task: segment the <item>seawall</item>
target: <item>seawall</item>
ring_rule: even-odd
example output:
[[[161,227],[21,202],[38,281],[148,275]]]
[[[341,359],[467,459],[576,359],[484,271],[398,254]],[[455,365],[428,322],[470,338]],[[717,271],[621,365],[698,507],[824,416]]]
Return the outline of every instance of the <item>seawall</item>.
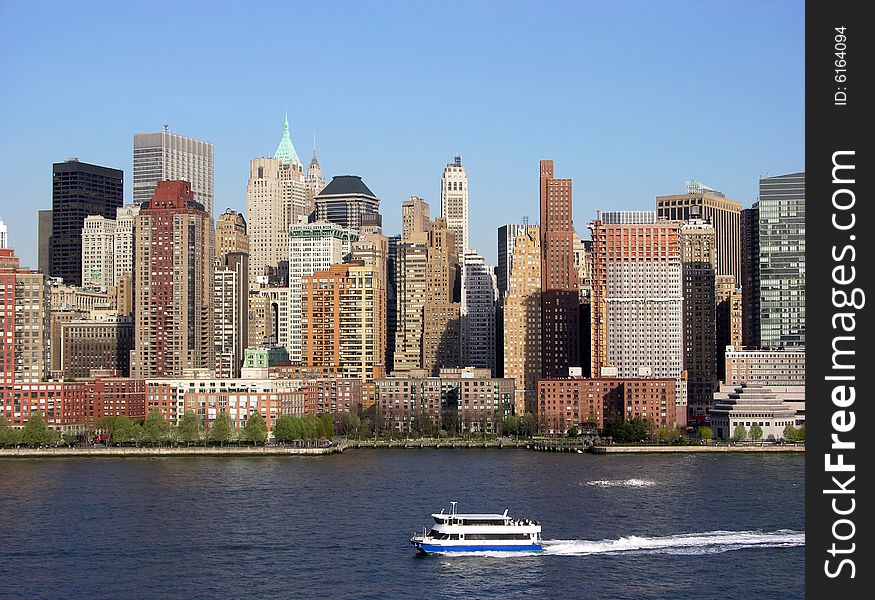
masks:
[[[77,448],[62,447],[58,448],[16,448],[0,449],[0,458],[51,458],[74,457],[113,458],[134,457],[168,457],[191,456],[286,456],[290,455],[307,456],[318,456],[343,452],[344,445],[310,448],[294,448],[277,446],[257,447],[157,447]]]
[[[647,453],[679,453],[740,452],[805,452],[805,445],[774,445],[768,444],[766,445],[740,445],[664,446],[593,446],[588,450],[595,454],[624,454]]]

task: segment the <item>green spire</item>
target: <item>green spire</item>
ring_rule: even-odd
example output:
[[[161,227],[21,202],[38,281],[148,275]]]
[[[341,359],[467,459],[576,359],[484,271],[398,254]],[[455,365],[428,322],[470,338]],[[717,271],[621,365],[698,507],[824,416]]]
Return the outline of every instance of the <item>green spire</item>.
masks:
[[[292,163],[302,167],[302,166],[291,140],[287,112],[285,115],[283,134],[273,159],[281,160],[284,164],[288,164]]]

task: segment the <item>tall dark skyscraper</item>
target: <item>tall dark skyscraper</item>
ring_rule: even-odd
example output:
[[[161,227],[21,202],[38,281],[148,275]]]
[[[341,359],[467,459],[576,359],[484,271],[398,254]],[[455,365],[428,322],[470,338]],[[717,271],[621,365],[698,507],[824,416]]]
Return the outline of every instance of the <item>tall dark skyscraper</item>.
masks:
[[[47,275],[49,274],[50,263],[49,256],[52,231],[52,210],[39,210],[38,221],[38,270]]]
[[[742,279],[741,283],[742,295],[742,342],[745,347],[759,347],[760,343],[759,318],[760,302],[759,295],[760,291],[759,236],[759,206],[756,202],[753,207],[741,211],[741,265]]]
[[[81,286],[82,230],[86,216],[99,215],[109,219],[115,219],[117,208],[123,205],[123,171],[116,169],[80,162],[74,157],[65,162],[53,164],[53,186],[52,231],[49,250],[49,274],[53,277],[61,277],[67,285]]]
[[[365,184],[359,176],[334,176],[332,180],[315,198],[315,219],[321,221],[328,221],[359,232],[362,225],[362,214],[379,212],[379,200]]]
[[[574,263],[574,230],[572,218],[572,179],[555,179],[552,160],[541,160],[540,167],[541,270],[542,376],[547,377],[568,376],[568,366],[580,366],[579,347],[579,304],[578,295],[579,275]]]

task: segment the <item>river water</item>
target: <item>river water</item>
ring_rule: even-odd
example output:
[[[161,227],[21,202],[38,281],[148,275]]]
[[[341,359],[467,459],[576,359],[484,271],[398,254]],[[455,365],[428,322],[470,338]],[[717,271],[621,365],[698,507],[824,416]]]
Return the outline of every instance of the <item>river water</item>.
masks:
[[[0,460],[0,598],[602,598],[745,599],[759,597],[803,598],[804,591],[804,457],[798,454],[690,455],[608,455],[542,453],[522,450],[447,449],[383,450],[361,449],[327,457],[304,457]],[[537,519],[543,525],[544,553],[530,556],[418,556],[406,540],[453,499],[461,512],[508,512],[513,517]]]

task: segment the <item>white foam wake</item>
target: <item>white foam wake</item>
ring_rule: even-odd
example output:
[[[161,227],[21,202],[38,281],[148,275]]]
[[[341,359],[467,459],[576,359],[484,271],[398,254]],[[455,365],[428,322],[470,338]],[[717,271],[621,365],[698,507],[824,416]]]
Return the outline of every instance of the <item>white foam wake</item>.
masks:
[[[648,487],[656,485],[655,481],[643,479],[631,478],[632,479],[618,480],[594,480],[585,482],[583,485],[607,488],[614,487]]]
[[[767,548],[804,546],[805,540],[804,532],[783,529],[772,532],[754,531],[716,531],[657,537],[632,536],[597,541],[577,540],[543,540],[543,550],[545,554],[575,556],[609,553],[676,554],[692,555],[718,553],[745,548]]]

